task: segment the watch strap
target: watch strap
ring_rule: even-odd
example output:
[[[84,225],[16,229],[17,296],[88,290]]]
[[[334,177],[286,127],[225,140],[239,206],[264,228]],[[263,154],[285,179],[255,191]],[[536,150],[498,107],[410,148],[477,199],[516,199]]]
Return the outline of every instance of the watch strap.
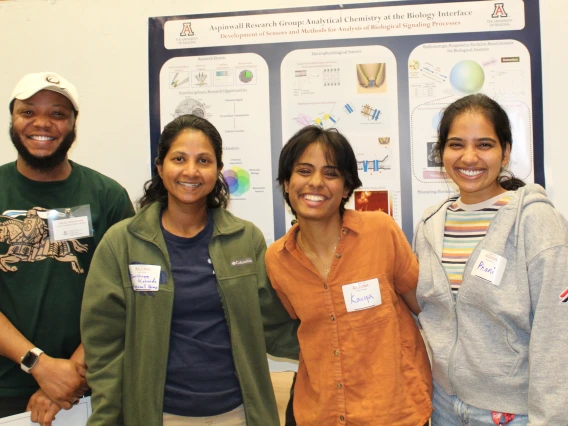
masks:
[[[27,352],[21,359],[21,363],[20,365],[22,370],[27,373],[29,374],[31,369],[35,366],[39,358],[39,357],[43,352],[42,350],[36,347]],[[29,363],[24,363],[24,360],[29,357],[30,353],[31,354],[35,355],[34,359]]]

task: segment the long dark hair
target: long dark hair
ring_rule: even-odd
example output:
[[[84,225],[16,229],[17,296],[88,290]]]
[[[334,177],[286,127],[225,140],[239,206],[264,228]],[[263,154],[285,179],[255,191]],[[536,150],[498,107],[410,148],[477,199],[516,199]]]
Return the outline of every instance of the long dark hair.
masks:
[[[190,114],[185,115],[181,115],[165,126],[159,140],[157,156],[155,160],[152,172],[152,178],[144,184],[144,194],[140,199],[138,203],[141,208],[154,202],[159,202],[167,204],[168,197],[168,193],[158,173],[157,166],[162,164],[174,140],[184,131],[201,131],[207,136],[214,150],[216,160],[218,169],[223,168],[222,155],[222,139],[218,131],[210,122],[203,118]],[[222,174],[220,172],[213,190],[207,197],[207,206],[210,208],[227,207],[230,195],[228,186]]]
[[[339,209],[341,216],[345,210],[345,204],[349,199],[353,193],[353,191],[362,185],[358,176],[357,161],[353,150],[347,139],[339,132],[334,128],[326,130],[318,126],[312,125],[303,128],[296,133],[285,145],[280,154],[277,180],[280,186],[286,202],[295,217],[296,213],[291,204],[288,195],[285,190],[285,183],[290,180],[294,166],[307,148],[314,143],[320,143],[326,155],[326,158],[329,164],[337,167],[338,171],[344,178],[345,186],[349,191],[347,197],[342,199]]]
[[[507,114],[501,106],[495,101],[489,97],[481,93],[477,93],[460,98],[451,104],[445,109],[439,125],[438,138],[436,148],[442,158],[451,126],[456,118],[465,113],[480,113],[492,124],[504,154],[508,144],[512,150],[512,135],[510,122]],[[501,174],[498,179],[500,186],[506,190],[515,190],[526,185],[523,181],[515,177],[510,171],[506,171],[505,174]]]

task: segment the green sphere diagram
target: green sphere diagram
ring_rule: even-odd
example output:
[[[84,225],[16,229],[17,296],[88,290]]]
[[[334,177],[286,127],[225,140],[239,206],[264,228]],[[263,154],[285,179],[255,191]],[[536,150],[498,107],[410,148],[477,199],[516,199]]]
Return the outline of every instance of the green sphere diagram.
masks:
[[[483,68],[476,62],[472,60],[462,60],[453,67],[450,74],[450,82],[454,90],[462,94],[470,94],[477,93],[483,86],[485,79]]]

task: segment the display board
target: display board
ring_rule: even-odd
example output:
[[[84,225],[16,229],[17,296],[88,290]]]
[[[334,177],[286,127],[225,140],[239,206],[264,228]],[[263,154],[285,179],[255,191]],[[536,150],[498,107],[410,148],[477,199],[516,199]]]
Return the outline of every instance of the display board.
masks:
[[[405,1],[218,14],[159,17],[149,19],[149,59],[151,150],[154,159],[161,129],[175,117],[189,112],[207,118],[219,129],[224,142],[224,173],[232,193],[229,210],[261,227],[268,244],[283,235],[291,220],[275,181],[278,157],[283,144],[301,127],[312,124],[341,131],[353,145],[363,186],[357,190],[347,206],[360,210],[382,210],[394,217],[409,238],[424,209],[445,198],[455,190],[433,148],[441,112],[450,103],[466,94],[482,92],[497,100],[507,110],[513,126],[512,173],[526,181],[544,184],[543,157],[541,56],[538,1],[453,1]]]

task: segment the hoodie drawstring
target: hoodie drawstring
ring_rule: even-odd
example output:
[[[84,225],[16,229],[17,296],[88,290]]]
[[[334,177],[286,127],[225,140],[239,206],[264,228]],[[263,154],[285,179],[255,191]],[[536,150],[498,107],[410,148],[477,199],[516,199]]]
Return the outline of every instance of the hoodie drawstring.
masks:
[[[515,220],[514,233],[514,247],[516,248],[518,244],[518,237],[520,222],[520,218],[523,206],[524,199],[526,192],[525,187],[522,187],[517,190],[520,192],[519,197]]]

